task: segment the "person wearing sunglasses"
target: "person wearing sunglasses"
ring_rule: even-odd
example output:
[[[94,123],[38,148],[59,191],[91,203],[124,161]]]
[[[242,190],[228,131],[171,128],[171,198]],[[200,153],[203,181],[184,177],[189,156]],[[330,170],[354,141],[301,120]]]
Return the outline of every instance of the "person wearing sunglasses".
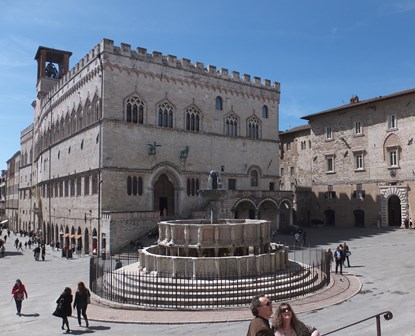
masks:
[[[296,315],[289,304],[284,302],[280,304],[277,310],[274,315],[274,318],[272,323],[274,331],[275,331],[274,336],[320,336],[320,332],[315,328],[306,325],[298,319]]]
[[[254,316],[250,324],[248,329],[247,336],[273,336],[274,334],[269,324],[269,320],[273,312],[272,307],[272,302],[269,298],[264,295],[257,295],[252,298],[251,304],[251,311]]]

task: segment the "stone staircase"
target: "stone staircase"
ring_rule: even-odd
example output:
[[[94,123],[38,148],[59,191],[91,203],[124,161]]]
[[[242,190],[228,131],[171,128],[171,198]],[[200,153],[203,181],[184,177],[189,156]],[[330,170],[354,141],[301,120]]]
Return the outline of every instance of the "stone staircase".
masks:
[[[318,290],[326,284],[325,276],[318,269],[290,262],[290,269],[273,275],[263,276],[256,278],[208,279],[185,279],[165,277],[158,275],[146,274],[138,271],[138,263],[133,264],[106,274],[103,280],[104,288],[103,297],[116,302],[148,307],[183,309],[206,309],[220,307],[229,307],[249,304],[253,296],[260,293],[265,294],[277,301],[286,300],[305,295]]]

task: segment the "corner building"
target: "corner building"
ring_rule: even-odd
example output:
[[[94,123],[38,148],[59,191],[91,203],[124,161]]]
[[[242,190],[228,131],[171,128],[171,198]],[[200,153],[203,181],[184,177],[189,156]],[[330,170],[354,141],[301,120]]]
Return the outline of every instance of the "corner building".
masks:
[[[415,115],[414,111],[415,101],[415,89],[361,101],[356,96],[351,99],[349,104],[318,113],[305,116],[302,118],[309,121],[311,161],[309,159],[309,180],[301,186],[311,189],[309,213],[303,215],[312,223],[321,223],[327,226],[352,226],[361,227],[380,226],[384,227],[391,226],[404,227],[406,219],[413,221],[415,214],[415,152],[414,135]]]
[[[162,216],[170,219],[189,218],[208,215],[208,204],[198,196],[199,189],[205,188],[209,171],[215,169],[220,172],[223,186],[231,191],[221,208],[223,218],[253,218],[270,219],[274,228],[280,226],[280,215],[292,222],[292,191],[279,191],[278,120],[280,93],[280,84],[245,75],[191,61],[139,48],[132,50],[130,45],[122,43],[118,48],[111,40],[104,39],[69,71],[70,52],[40,47],[35,58],[38,64],[37,94],[33,132],[32,202],[35,226],[39,226],[46,241],[59,241],[75,246],[84,253],[116,252],[153,228]]]

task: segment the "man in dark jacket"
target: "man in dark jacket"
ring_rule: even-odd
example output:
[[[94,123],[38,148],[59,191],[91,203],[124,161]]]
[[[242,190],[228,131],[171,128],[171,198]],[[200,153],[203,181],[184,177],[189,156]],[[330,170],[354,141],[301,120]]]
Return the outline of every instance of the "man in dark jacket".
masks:
[[[248,329],[247,336],[273,336],[274,334],[269,324],[269,320],[273,312],[272,309],[272,301],[267,297],[263,295],[257,295],[252,299],[251,306],[251,310],[254,317],[251,322]]]

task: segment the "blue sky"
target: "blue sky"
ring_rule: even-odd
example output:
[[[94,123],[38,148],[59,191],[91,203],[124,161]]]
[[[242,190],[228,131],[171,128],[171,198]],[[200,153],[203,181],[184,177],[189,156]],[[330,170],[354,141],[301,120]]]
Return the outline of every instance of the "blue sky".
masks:
[[[414,88],[415,76],[415,0],[363,0],[355,1],[325,0],[211,0],[207,1],[189,0],[118,0],[82,0],[60,1],[38,0],[0,0],[0,169],[7,169],[6,161],[20,149],[20,132],[32,123],[33,111],[31,104],[35,97],[37,67],[34,58],[39,45],[73,52],[70,64],[71,68],[103,38],[113,39],[117,46],[122,42],[131,44],[132,48],[143,47],[150,52],[156,51],[213,65],[281,83],[280,130],[285,130],[305,123],[302,116],[346,104],[352,95],[358,95],[361,100]]]

